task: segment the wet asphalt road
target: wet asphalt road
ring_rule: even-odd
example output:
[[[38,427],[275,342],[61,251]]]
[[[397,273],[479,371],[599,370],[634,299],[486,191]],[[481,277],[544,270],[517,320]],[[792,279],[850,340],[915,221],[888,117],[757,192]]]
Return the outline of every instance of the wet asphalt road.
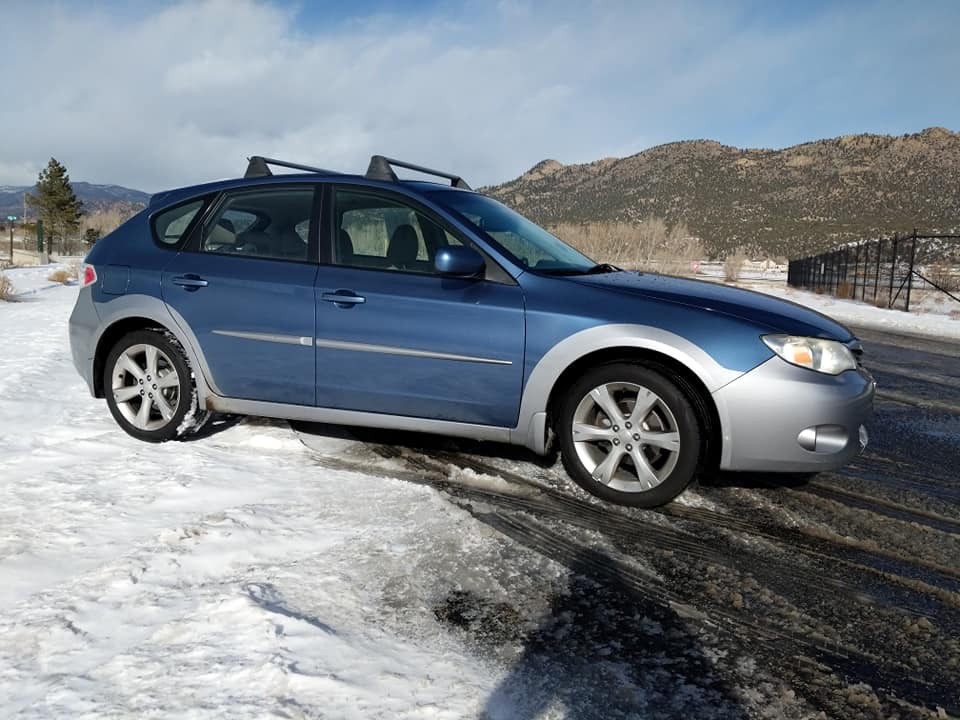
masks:
[[[605,505],[575,488],[555,459],[538,459],[511,447],[369,431],[359,434],[370,457],[391,459],[395,476],[438,486],[457,504],[512,541],[518,552],[540,555],[569,569],[566,585],[518,583],[510,563],[486,570],[498,576],[502,593],[491,598],[450,591],[437,596],[436,617],[482,655],[514,665],[492,706],[513,708],[505,717],[535,717],[546,707],[560,708],[558,716],[575,718],[660,717],[913,718],[960,717],[960,344],[857,329],[865,345],[864,363],[879,383],[867,452],[845,468],[810,479],[712,473],[678,501],[653,512]],[[451,467],[500,484],[460,483]],[[317,463],[364,467],[363,455],[341,460],[325,458]],[[300,434],[327,430],[299,425]],[[538,616],[529,608],[551,608]]]

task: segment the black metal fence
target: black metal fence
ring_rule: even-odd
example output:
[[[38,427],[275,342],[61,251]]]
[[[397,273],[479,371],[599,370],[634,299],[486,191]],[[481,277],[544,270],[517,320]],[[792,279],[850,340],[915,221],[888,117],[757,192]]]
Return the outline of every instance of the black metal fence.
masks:
[[[960,235],[918,234],[915,229],[911,234],[880,238],[851,243],[819,255],[788,261],[788,285],[831,295],[870,302],[878,306],[909,311],[911,303],[931,293],[939,293],[957,302],[960,310]]]

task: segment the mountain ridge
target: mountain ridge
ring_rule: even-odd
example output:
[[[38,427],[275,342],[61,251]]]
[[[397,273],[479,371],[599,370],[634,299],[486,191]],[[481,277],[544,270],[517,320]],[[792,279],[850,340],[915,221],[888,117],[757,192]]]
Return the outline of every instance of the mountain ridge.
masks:
[[[96,184],[82,181],[70,182],[76,195],[84,204],[84,212],[107,209],[119,204],[129,208],[145,206],[151,197],[149,193],[113,184]],[[9,215],[15,215],[19,218],[23,215],[24,203],[24,194],[34,192],[35,186],[0,186],[0,219],[4,219]],[[32,218],[33,212],[28,207],[28,219]]]
[[[797,256],[827,249],[847,241],[918,228],[928,231],[960,230],[960,133],[934,126],[918,133],[896,136],[867,133],[810,141],[780,149],[735,147],[704,139],[677,141],[656,146],[622,158],[604,158],[589,163],[565,165],[553,159],[543,160],[517,178],[483,190],[542,224],[618,221],[634,222],[653,216],[673,224],[683,221],[713,257],[739,250],[771,256]]]

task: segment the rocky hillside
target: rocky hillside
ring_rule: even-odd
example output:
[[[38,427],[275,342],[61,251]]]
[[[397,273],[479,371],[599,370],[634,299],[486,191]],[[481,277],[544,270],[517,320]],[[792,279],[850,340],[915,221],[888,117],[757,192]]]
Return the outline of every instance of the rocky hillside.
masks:
[[[486,191],[543,224],[613,220],[633,221],[655,215],[672,224],[683,220],[714,257],[742,248],[755,255],[795,257],[834,246],[843,241],[916,228],[928,231],[960,231],[960,133],[933,127],[918,134],[901,136],[855,135],[807,143],[780,150],[740,149],[705,140],[679,142],[655,147],[624,159],[609,158],[582,165],[563,165],[553,160],[545,160],[517,179]]]

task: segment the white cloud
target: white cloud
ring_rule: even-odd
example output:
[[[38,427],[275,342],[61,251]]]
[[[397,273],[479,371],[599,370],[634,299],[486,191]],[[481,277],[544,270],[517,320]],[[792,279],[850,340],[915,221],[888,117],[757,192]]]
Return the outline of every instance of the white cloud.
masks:
[[[887,94],[875,63],[911,62],[909,56],[885,59],[885,34],[899,30],[894,11],[886,11],[887,28],[857,30],[867,11],[835,12],[779,28],[752,26],[727,5],[610,3],[533,5],[511,0],[480,10],[447,8],[430,16],[373,15],[307,28],[293,10],[251,0],[178,3],[137,15],[40,3],[7,10],[8,26],[32,29],[7,36],[16,67],[4,64],[0,77],[17,101],[0,104],[0,184],[32,182],[51,154],[65,164],[74,179],[116,183],[151,190],[241,174],[247,154],[260,153],[346,170],[362,171],[370,154],[379,152],[460,171],[474,184],[503,181],[547,156],[567,162],[638,151],[649,144],[695,136],[759,145],[782,136],[798,142],[821,126],[797,113],[797,87],[821,102],[849,94],[866,105]],[[900,121],[956,125],[958,101],[939,99]],[[855,37],[854,48],[833,48],[836,73],[827,90],[818,53],[843,37]],[[829,105],[819,111],[821,125],[834,113],[847,120],[849,101],[841,114]],[[852,52],[857,63],[843,62]]]

